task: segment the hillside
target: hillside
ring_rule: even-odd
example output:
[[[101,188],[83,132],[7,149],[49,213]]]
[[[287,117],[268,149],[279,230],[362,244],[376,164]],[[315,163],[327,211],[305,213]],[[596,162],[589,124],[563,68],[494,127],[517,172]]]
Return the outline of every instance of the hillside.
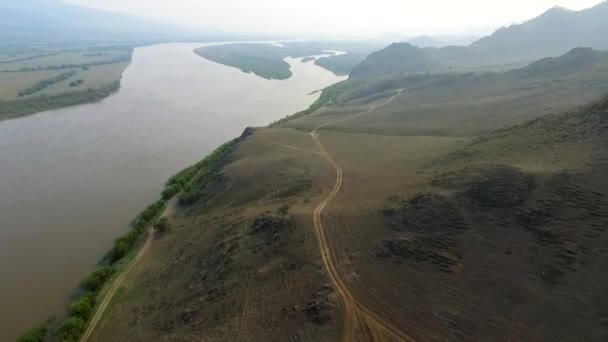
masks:
[[[204,175],[205,181],[191,184],[187,201],[170,218],[174,230],[158,239],[125,282],[91,340],[98,341],[125,339],[132,341],[201,339],[208,340],[371,340],[604,340],[608,337],[606,284],[608,205],[608,99],[598,85],[606,84],[605,53],[576,49],[563,57],[536,62],[526,68],[501,74],[396,76],[377,80],[352,80],[331,88],[338,96],[324,101],[325,107],[264,128],[247,129],[217,172]],[[419,128],[429,115],[425,108],[436,114],[425,131]],[[541,85],[524,88],[520,80]],[[467,127],[466,134],[455,128],[460,123]]]
[[[597,32],[608,32],[608,3],[604,2],[592,8],[576,12],[557,7],[549,10],[538,17],[524,23],[499,29],[491,35],[480,39],[468,46],[451,46],[440,48],[418,48],[406,43],[397,43],[373,54],[352,71],[351,77],[360,78],[400,73],[409,73],[419,71],[482,68],[490,69],[497,68],[510,68],[549,56],[558,56],[576,47],[588,47],[600,50],[608,49],[608,37]]]
[[[432,47],[437,48],[448,46],[464,46],[469,45],[479,39],[478,37],[472,36],[418,36],[404,41],[410,44],[422,48]]]
[[[561,54],[575,47],[591,47],[597,49],[608,49],[608,40],[596,32],[603,32],[608,29],[608,24],[605,19],[608,15],[608,2],[603,2],[589,9],[578,11],[572,11],[558,6],[550,9],[540,16],[524,23],[500,29],[488,37],[482,38],[472,44],[473,50],[484,50],[497,56],[505,54],[509,57],[514,58],[527,55],[535,59],[545,56],[552,56]],[[526,54],[517,51],[522,49]]]
[[[371,128],[375,134],[392,135],[433,135],[472,136],[562,110],[587,103],[608,92],[608,53],[586,49],[575,49],[562,56],[540,60],[526,67],[500,73],[466,73],[399,75],[362,79],[352,79],[347,81],[341,93],[337,98],[337,102],[346,107],[364,104],[397,89],[404,88],[409,90],[392,103],[376,111],[374,116],[364,116],[350,121],[332,129],[349,132],[369,132]],[[319,122],[319,118],[312,117],[292,122],[291,126],[303,129],[311,129]]]

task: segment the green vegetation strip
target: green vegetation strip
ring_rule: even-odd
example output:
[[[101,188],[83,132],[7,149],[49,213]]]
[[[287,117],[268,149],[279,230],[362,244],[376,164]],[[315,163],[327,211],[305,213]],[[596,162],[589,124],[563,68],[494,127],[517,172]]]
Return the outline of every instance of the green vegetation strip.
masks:
[[[334,103],[337,96],[342,89],[343,85],[343,82],[339,82],[326,88],[322,90],[320,97],[307,109],[285,117],[286,118],[281,119],[270,124],[269,127],[274,127],[285,122],[296,119],[303,116],[311,114],[319,109],[324,106]]]
[[[62,342],[74,342],[79,341],[85,329],[95,310],[95,305],[101,301],[104,287],[108,285],[112,276],[120,271],[121,264],[128,264],[127,260],[134,255],[135,247],[141,243],[141,237],[146,227],[153,226],[161,233],[171,230],[170,223],[165,219],[159,219],[168,200],[181,193],[178,204],[185,206],[192,204],[200,200],[205,194],[204,189],[219,173],[222,167],[229,161],[229,157],[242,138],[237,138],[223,144],[199,162],[179,172],[167,181],[161,195],[161,199],[150,205],[133,220],[127,233],[115,240],[113,248],[106,254],[100,263],[100,267],[94,271],[80,284],[79,291],[80,295],[71,303],[64,319],[56,324],[50,320],[27,331],[19,338],[17,342],[41,342],[48,338]],[[324,89],[319,99],[307,109],[273,123],[271,126],[314,112],[323,106],[332,103],[341,89],[341,84],[339,83]]]
[[[70,82],[69,86],[71,87],[75,87],[79,86],[84,83],[84,80],[82,79],[78,79],[78,80]]]
[[[96,304],[101,301],[101,292],[114,274],[118,273],[119,263],[124,262],[139,243],[142,235],[146,228],[152,225],[162,233],[171,229],[168,221],[159,218],[163,211],[168,200],[181,192],[180,204],[185,205],[193,203],[203,195],[202,189],[219,171],[226,162],[227,158],[234,149],[240,139],[235,139],[222,145],[198,163],[176,174],[167,181],[161,195],[161,199],[150,205],[135,218],[129,226],[129,232],[115,240],[113,248],[106,254],[100,263],[100,267],[89,275],[80,285],[78,291],[80,295],[70,304],[65,318],[54,326],[50,320],[27,331],[17,340],[21,342],[42,342],[48,337],[61,342],[74,342],[79,340],[86,327],[89,320],[93,315]]]
[[[39,81],[37,84],[22,91],[17,94],[21,97],[39,92],[50,86],[54,84],[59,83],[72,77],[78,72],[75,70],[70,70],[72,71],[65,72],[50,78]]]
[[[348,53],[346,54],[329,56],[327,57],[322,57],[316,60],[315,64],[328,70],[339,76],[344,76],[349,75],[349,73],[367,57],[367,54],[357,53]]]
[[[217,63],[237,68],[247,73],[251,72],[258,76],[267,79],[273,79],[282,80],[290,78],[292,75],[289,64],[282,59],[290,55],[289,51],[283,48],[270,46],[263,44],[229,44],[224,45],[204,47],[196,49],[195,53],[204,58]]]
[[[14,59],[4,60],[0,61],[0,64],[7,64],[19,62],[36,59],[46,57],[57,55],[60,53],[55,52],[57,53],[38,54],[33,56],[16,59]]]
[[[43,95],[21,99],[6,101],[0,101],[0,120],[8,119],[35,113],[42,111],[56,109],[74,105],[95,102],[100,100],[118,91],[120,87],[120,81],[115,81],[108,85],[100,88],[90,88],[82,90],[54,95]]]
[[[131,54],[128,55],[120,56],[109,60],[77,64],[65,64],[49,66],[25,67],[20,68],[17,70],[4,70],[0,71],[1,72],[27,72],[31,71],[54,70],[82,68],[83,70],[87,70],[91,67],[118,63],[127,62],[131,62]]]

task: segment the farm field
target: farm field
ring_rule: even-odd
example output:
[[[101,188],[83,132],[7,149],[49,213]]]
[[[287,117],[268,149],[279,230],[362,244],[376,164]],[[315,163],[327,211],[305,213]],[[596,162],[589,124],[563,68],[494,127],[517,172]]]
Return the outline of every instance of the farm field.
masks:
[[[90,102],[98,100],[117,90],[124,69],[129,65],[132,51],[130,47],[124,47],[119,49],[111,48],[104,50],[99,48],[78,50],[52,50],[48,52],[5,55],[0,57],[0,119],[20,116],[34,113],[38,111],[57,108],[68,105]]]

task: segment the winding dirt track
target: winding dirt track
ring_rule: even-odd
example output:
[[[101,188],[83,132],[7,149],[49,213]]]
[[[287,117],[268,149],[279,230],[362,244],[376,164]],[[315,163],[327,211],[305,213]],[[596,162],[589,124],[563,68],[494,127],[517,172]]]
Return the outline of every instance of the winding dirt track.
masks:
[[[87,328],[81,338],[80,342],[87,342],[92,333],[102,316],[116,291],[122,283],[122,282],[125,277],[137,262],[146,252],[149,248],[153,240],[155,233],[155,231],[152,227],[148,232],[147,238],[143,246],[135,257],[120,275],[113,283],[107,294],[104,297],[102,301],[99,305]]]
[[[313,214],[313,223],[319,246],[323,263],[328,273],[332,283],[342,298],[345,306],[344,327],[342,334],[342,339],[347,342],[358,341],[403,341],[410,342],[415,340],[401,331],[391,323],[377,314],[354,296],[338,269],[336,260],[325,232],[321,217],[324,209],[340,191],[343,179],[343,171],[341,167],[326,150],[320,140],[317,131],[322,128],[350,120],[369,113],[382,106],[389,104],[403,92],[401,88],[398,93],[381,103],[369,107],[366,111],[341,119],[320,125],[309,133],[319,149],[321,156],[329,162],[336,170],[336,179],[333,189],[328,195],[316,208]],[[79,342],[87,342],[110,302],[115,293],[128,273],[147,251],[151,245],[155,235],[155,230],[150,228],[146,241],[136,256],[114,282],[106,295],[101,302],[82,337]],[[166,216],[175,208],[171,200],[161,216]],[[284,145],[286,147],[302,150],[300,148]]]
[[[344,326],[342,334],[342,340],[347,342],[356,341],[415,341],[401,331],[391,323],[377,314],[354,296],[338,269],[336,260],[323,225],[321,216],[325,208],[340,191],[343,180],[343,171],[341,167],[326,150],[320,140],[317,131],[322,128],[356,118],[369,113],[381,106],[387,105],[402,93],[402,88],[396,94],[380,104],[374,105],[365,111],[346,118],[323,124],[314,129],[310,134],[320,151],[322,157],[328,161],[336,170],[336,179],[333,189],[328,195],[316,208],[313,214],[313,223],[319,246],[323,263],[329,275],[331,281],[343,300],[345,309],[344,318]]]
[[[148,250],[153,242],[155,235],[155,228],[150,228],[148,232],[146,240],[136,256],[131,261],[118,278],[114,281],[95,312],[80,340],[80,342],[87,342],[108,306],[115,293],[122,283],[127,274]],[[175,209],[177,201],[177,195],[169,201],[160,217],[165,217],[172,214]]]

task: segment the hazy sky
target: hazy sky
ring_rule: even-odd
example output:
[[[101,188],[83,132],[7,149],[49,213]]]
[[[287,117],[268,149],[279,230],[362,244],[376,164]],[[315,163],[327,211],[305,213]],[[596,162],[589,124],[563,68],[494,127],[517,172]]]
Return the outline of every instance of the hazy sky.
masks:
[[[429,34],[451,34],[472,33],[489,30],[506,24],[520,22],[538,15],[554,5],[558,5],[576,10],[589,8],[602,0],[506,0],[502,1],[484,0],[280,0],[64,0],[65,2],[130,13],[142,16],[198,27],[216,29],[229,32],[277,34],[288,34],[301,36],[327,34],[334,36],[372,36],[388,32],[410,35]]]

